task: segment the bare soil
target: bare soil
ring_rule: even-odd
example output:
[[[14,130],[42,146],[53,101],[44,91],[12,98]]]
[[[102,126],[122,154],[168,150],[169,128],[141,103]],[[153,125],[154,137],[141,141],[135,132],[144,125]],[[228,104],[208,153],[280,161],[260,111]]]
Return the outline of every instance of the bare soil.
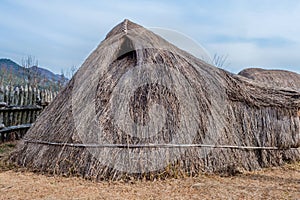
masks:
[[[18,169],[8,165],[3,161],[14,147],[14,144],[5,144],[0,144],[0,199],[83,199],[300,199],[300,162],[286,165],[280,167],[272,168],[251,172],[245,172],[236,176],[226,177],[204,174],[194,178],[173,179],[152,181],[134,181],[125,183],[121,181],[109,182],[95,182],[75,177],[64,177],[50,176],[39,174]]]

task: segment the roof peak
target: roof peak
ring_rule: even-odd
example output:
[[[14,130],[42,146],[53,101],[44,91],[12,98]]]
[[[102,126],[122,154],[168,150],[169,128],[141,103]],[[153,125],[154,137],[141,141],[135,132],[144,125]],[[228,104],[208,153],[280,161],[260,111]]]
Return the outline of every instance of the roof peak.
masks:
[[[128,30],[131,30],[137,28],[143,28],[143,27],[133,22],[128,19],[124,19],[122,22],[117,25],[107,34],[105,39],[109,38],[109,37],[119,34],[123,34],[121,33],[127,34]]]
[[[126,33],[127,33],[128,27],[128,22],[129,20],[128,19],[124,19],[124,21],[122,23],[123,27],[123,31]]]

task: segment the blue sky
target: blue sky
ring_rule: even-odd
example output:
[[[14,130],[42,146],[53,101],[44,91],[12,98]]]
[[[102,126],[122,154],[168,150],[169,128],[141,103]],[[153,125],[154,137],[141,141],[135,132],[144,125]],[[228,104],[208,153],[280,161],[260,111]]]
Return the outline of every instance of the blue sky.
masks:
[[[294,0],[279,1],[275,0],[258,0],[246,1],[242,0],[178,1],[139,0],[125,1],[104,1],[92,0],[88,1],[70,0],[59,1],[55,0],[0,0],[0,57],[10,58],[20,63],[24,56],[31,55],[37,58],[40,66],[47,68],[59,74],[62,69],[66,70],[72,66],[80,66],[89,54],[104,38],[107,32],[115,25],[127,18],[146,27],[160,27],[179,31],[203,46],[211,55],[215,54],[228,56],[225,69],[235,73],[247,67],[256,67],[285,69],[300,72],[300,1]]]

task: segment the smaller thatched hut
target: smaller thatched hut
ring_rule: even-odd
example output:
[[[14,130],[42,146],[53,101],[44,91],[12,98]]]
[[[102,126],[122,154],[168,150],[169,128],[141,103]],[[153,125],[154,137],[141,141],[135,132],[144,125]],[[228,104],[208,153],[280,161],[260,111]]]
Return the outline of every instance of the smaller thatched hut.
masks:
[[[298,74],[294,72],[283,70],[269,70],[258,68],[247,68],[238,73],[238,75],[240,75],[256,81],[264,83],[272,86],[287,87],[300,91],[300,74]]]

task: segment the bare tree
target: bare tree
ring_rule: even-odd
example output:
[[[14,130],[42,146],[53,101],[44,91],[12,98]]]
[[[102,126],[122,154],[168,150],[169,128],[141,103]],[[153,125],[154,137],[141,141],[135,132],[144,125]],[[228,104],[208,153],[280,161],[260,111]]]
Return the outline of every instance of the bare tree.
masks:
[[[66,76],[71,79],[73,77],[77,70],[77,66],[73,65],[71,67],[67,69]]]
[[[5,81],[5,78],[7,74],[7,72],[6,68],[1,68],[0,77],[0,85],[4,85]]]
[[[35,66],[36,66],[36,70],[38,65],[38,60],[36,60],[34,56],[29,55],[23,58],[22,59],[23,74],[23,78],[24,84],[28,83],[30,85],[34,85],[34,78],[36,75],[35,76],[33,72],[32,74],[32,67]]]
[[[213,61],[212,61],[214,65],[220,68],[223,68],[229,65],[230,64],[227,64],[228,55],[222,55],[214,54]]]
[[[8,73],[8,77],[7,81],[9,86],[12,86],[14,82],[15,76],[14,77],[12,69],[11,67]]]
[[[66,80],[65,74],[63,69],[61,69],[61,72],[60,77],[58,81],[58,84],[59,90],[63,88],[65,86]]]
[[[31,81],[32,80],[31,84],[36,87],[39,85],[40,85],[41,81],[41,72],[39,70],[38,65],[34,65],[36,66],[32,66],[30,69],[30,72],[32,77]]]
[[[78,66],[73,65],[71,68],[71,77],[69,78],[72,78],[76,72],[78,68],[76,67]]]

